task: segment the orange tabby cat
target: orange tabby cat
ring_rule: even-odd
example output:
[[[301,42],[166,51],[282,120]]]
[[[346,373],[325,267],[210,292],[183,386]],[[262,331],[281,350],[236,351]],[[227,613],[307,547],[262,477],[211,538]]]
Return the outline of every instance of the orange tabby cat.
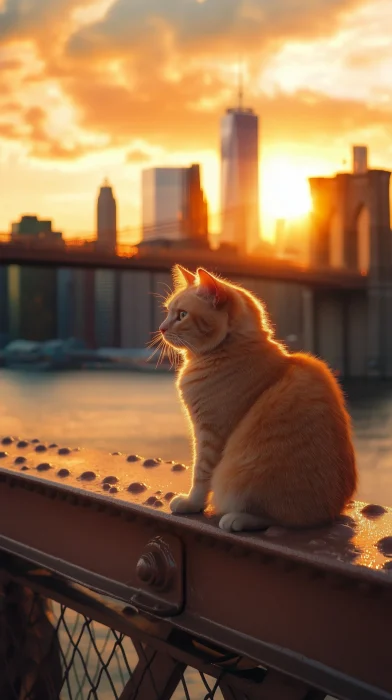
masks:
[[[177,496],[170,502],[173,513],[196,513],[204,509],[211,491],[213,505],[221,517],[219,524],[222,529],[235,531],[266,528],[273,523],[289,527],[308,527],[330,522],[338,516],[355,491],[357,476],[350,421],[341,391],[331,372],[323,362],[306,354],[291,354],[274,339],[263,305],[250,292],[222,280],[199,268],[196,276],[177,265],[174,271],[175,291],[166,303],[168,314],[160,329],[166,343],[184,355],[184,362],[179,374],[177,386],[191,421],[194,435],[193,483],[189,494]]]

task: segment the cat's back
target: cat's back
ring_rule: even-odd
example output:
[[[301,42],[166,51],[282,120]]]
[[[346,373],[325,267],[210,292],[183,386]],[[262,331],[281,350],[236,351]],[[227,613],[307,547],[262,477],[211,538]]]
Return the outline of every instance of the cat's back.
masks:
[[[286,370],[279,380],[262,393],[227,442],[223,459],[214,476],[215,504],[219,512],[224,512],[228,503],[232,507],[235,494],[243,494],[242,508],[251,513],[264,513],[275,522],[293,527],[311,526],[329,521],[337,516],[355,491],[357,476],[350,418],[346,410],[343,392],[328,366],[317,358],[302,353],[287,355]]]
[[[300,395],[303,401],[318,401],[325,402],[329,409],[335,406],[340,410],[345,410],[345,399],[341,388],[335,375],[325,362],[312,355],[304,353],[296,353],[289,356],[290,368],[288,374],[288,389],[295,393]]]
[[[280,380],[266,391],[255,405],[254,416],[249,413],[249,423],[254,423],[255,415],[259,430],[267,436],[270,432],[281,436],[283,440],[287,437],[289,442],[298,438],[300,442],[306,435],[306,442],[314,444],[319,443],[324,448],[328,443],[330,452],[343,445],[351,452],[351,420],[347,410],[343,392],[337,380],[325,362],[313,356],[302,353],[288,355],[287,369]]]

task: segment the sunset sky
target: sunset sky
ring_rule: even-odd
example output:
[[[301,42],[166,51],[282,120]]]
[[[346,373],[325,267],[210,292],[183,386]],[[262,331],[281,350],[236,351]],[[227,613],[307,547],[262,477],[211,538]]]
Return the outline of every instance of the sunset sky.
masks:
[[[330,174],[349,165],[352,143],[366,144],[370,147],[370,165],[376,167],[392,168],[392,0],[182,0],[0,0],[0,169],[1,187],[0,232],[9,230],[10,223],[26,212],[53,219],[55,227],[70,236],[93,233],[96,191],[106,175],[115,189],[122,240],[129,239],[140,221],[140,170],[151,165],[202,164],[204,183],[212,213],[219,211],[219,122],[222,112],[236,101],[236,75],[239,58],[243,61],[245,78],[245,102],[260,115],[262,167],[261,198],[265,219],[292,214],[290,201],[306,199],[306,176]],[[280,197],[277,184],[281,183],[284,197]]]

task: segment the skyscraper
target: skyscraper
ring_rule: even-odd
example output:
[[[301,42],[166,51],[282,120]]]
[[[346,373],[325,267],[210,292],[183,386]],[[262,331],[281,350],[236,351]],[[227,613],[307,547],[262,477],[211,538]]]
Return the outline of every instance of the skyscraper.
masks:
[[[148,243],[162,241],[168,241],[191,245],[206,245],[208,241],[208,218],[207,205],[203,190],[201,186],[200,167],[197,163],[187,167],[162,167],[146,169],[142,173],[142,208],[143,242]]]
[[[221,243],[226,243],[236,247],[241,252],[247,253],[257,246],[259,239],[259,213],[258,142],[258,117],[252,109],[242,108],[240,98],[240,106],[228,109],[221,121]]]
[[[106,179],[101,187],[97,202],[97,247],[109,253],[114,254],[116,250],[117,232],[116,201],[113,194],[112,188]]]

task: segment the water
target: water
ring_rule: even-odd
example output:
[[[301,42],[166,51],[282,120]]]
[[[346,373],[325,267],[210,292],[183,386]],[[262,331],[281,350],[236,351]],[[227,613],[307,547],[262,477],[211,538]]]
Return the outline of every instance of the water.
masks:
[[[191,458],[191,452],[186,419],[182,412],[177,396],[172,375],[135,373],[118,371],[81,371],[58,373],[44,373],[8,370],[4,369],[0,371],[0,435],[7,433],[77,446],[93,447],[109,451],[131,452],[189,463]],[[392,506],[392,383],[373,383],[362,381],[347,386],[346,391],[355,431],[355,440],[360,476],[359,499]]]
[[[2,370],[0,374],[0,434],[12,434],[56,442],[95,448],[111,451],[134,452],[138,454],[190,462],[190,451],[186,421],[177,398],[172,375],[135,373],[124,371],[81,371],[58,373],[45,372]]]

